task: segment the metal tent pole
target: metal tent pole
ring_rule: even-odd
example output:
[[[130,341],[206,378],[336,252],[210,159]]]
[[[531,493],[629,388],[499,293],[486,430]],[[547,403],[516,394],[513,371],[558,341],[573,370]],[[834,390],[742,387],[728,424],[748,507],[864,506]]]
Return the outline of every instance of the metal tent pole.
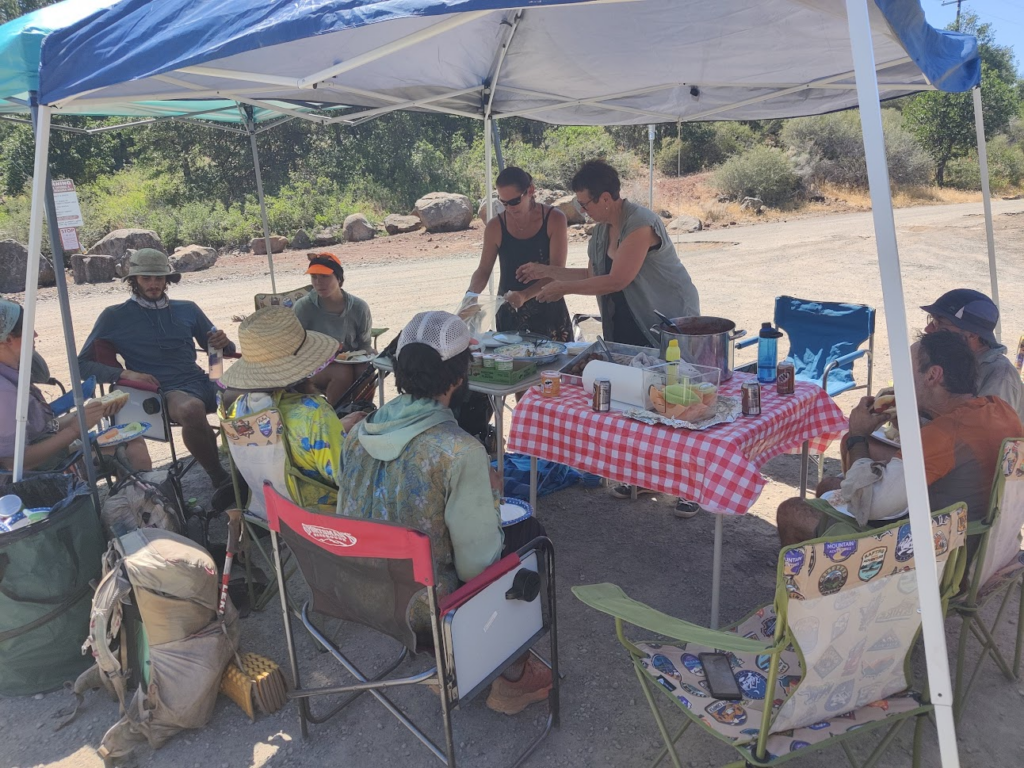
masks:
[[[272,293],[277,293],[273,259],[273,253],[271,245],[269,223],[266,208],[261,170],[258,152],[255,127],[254,111],[251,106],[245,105],[244,110],[246,118],[246,129],[250,139],[256,182],[265,245],[272,287]]]
[[[983,117],[982,101],[980,87],[975,87],[972,91],[982,192],[990,275],[991,297],[994,303],[999,307],[999,299],[997,267],[994,238],[993,220],[990,185]],[[998,320],[995,330],[996,339],[1000,341],[1001,331],[1001,324]]]
[[[68,363],[70,380],[80,433],[87,477],[97,510],[101,509],[97,486],[96,469],[92,460],[92,451],[89,438],[89,429],[85,418],[84,401],[71,312],[63,252],[57,218],[50,174],[47,166],[44,204],[51,246],[57,291]],[[32,122],[34,129],[37,122],[38,105],[33,92],[31,99]],[[26,281],[31,280],[31,275],[27,272]]]
[[[493,167],[492,118],[488,115],[484,120],[484,144],[485,166],[485,182],[484,186],[487,219],[488,223],[494,215],[492,193]],[[488,290],[490,294],[494,294],[494,275],[492,270],[488,283]]]
[[[23,310],[23,338],[34,340],[36,304],[42,235],[43,212],[47,180],[47,164],[50,135],[51,109],[47,106],[39,106],[36,119],[36,142],[33,174],[26,282]],[[31,383],[32,342],[21,346],[16,412],[15,450],[13,468],[13,481],[20,482],[24,475],[25,452],[27,445],[27,415]]]
[[[649,153],[649,209],[653,210],[654,180],[654,147],[656,127],[654,124],[648,124]]]
[[[499,173],[505,169],[505,165],[502,152],[499,126],[497,118],[492,120],[493,148]]]
[[[929,501],[907,320],[884,142],[879,93],[867,0],[846,0],[846,4],[867,167],[888,337],[900,419],[906,431],[901,433],[901,443],[910,511],[910,522],[913,541],[921,543],[915,549],[915,561],[930,694],[934,707],[942,765],[946,768],[959,768],[943,615],[938,586],[938,573],[934,553]]]

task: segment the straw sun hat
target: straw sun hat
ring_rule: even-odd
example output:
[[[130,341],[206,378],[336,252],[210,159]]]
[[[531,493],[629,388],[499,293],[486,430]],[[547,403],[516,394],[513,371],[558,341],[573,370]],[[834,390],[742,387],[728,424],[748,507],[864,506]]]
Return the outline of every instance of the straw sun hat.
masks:
[[[221,380],[224,385],[230,388],[246,390],[269,390],[287,387],[311,376],[326,366],[337,354],[339,341],[325,334],[304,330],[294,313],[290,308],[272,306],[261,309],[246,318],[239,326],[241,357],[226,370]]]

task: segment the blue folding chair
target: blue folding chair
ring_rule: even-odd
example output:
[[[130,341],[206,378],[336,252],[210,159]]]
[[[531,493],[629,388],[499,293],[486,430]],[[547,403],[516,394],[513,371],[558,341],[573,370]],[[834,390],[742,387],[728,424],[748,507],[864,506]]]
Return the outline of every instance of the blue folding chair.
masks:
[[[873,363],[873,343],[875,327],[875,309],[865,305],[836,302],[825,302],[800,299],[788,296],[778,296],[775,301],[774,324],[789,337],[790,349],[786,356],[794,365],[797,380],[815,383],[833,397],[844,392],[863,388],[872,391]],[[854,376],[854,362],[861,358],[866,358],[866,384],[858,384]],[[738,350],[758,343],[755,337],[738,343]],[[867,349],[861,348],[867,341]]]
[[[59,416],[71,410],[74,406],[74,392],[65,390],[63,386],[58,380],[51,378],[45,384],[59,387],[63,394],[51,402],[50,406],[55,416]],[[96,380],[95,376],[90,376],[81,383],[81,389],[83,400],[93,397],[96,389]]]

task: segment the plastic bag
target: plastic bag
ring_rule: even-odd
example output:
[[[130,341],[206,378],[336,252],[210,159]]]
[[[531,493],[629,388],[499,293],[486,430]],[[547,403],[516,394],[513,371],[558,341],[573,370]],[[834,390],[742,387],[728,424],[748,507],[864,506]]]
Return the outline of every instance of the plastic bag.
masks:
[[[491,294],[479,294],[467,292],[454,311],[467,325],[473,338],[478,339],[482,334],[497,331],[497,311],[506,303],[504,297]]]

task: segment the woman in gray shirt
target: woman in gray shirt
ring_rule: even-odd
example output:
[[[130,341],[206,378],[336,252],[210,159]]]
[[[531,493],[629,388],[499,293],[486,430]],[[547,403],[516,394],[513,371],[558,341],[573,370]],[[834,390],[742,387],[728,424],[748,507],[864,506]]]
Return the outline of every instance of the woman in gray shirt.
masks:
[[[552,279],[536,297],[539,302],[559,301],[567,294],[595,295],[598,299],[606,340],[643,346],[658,346],[658,341],[649,329],[659,323],[655,309],[673,318],[700,314],[698,293],[681,261],[660,217],[648,209],[620,197],[620,181],[616,170],[603,161],[586,162],[573,178],[571,185],[580,205],[597,224],[588,246],[589,267],[585,268],[562,268],[532,263],[521,266],[516,276],[524,282],[542,279]]]

